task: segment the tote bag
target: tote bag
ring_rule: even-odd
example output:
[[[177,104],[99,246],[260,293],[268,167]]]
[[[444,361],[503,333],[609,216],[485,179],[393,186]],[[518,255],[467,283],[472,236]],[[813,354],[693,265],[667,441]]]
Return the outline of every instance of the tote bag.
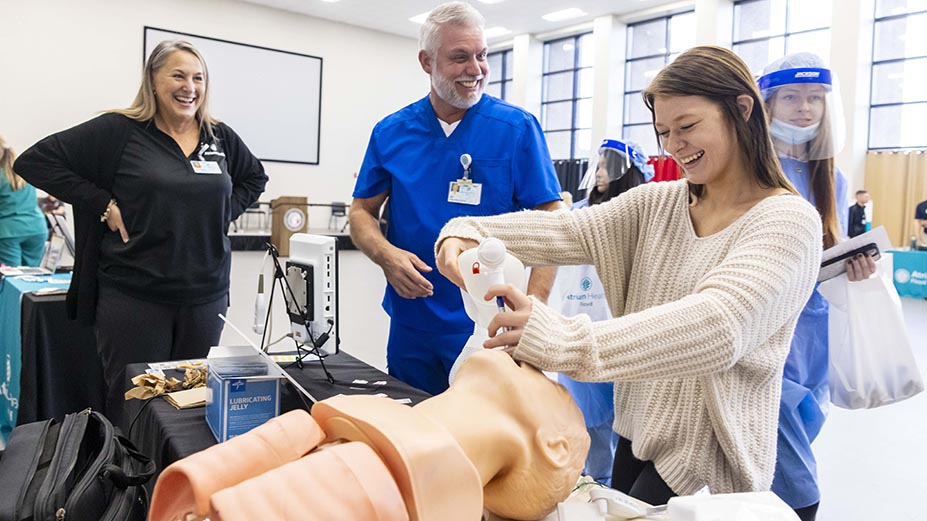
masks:
[[[845,274],[821,283],[818,289],[830,304],[829,331],[829,381],[831,402],[839,407],[849,409],[874,408],[902,401],[921,392],[924,387],[920,372],[914,357],[904,321],[901,302],[892,280],[892,256],[885,253],[877,263],[877,273],[863,281],[849,282]]]

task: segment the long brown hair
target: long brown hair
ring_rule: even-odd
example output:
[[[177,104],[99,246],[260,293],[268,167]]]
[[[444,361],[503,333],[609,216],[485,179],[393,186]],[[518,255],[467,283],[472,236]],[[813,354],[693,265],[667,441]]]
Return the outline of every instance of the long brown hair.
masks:
[[[196,117],[200,130],[205,132],[210,138],[214,138],[213,126],[219,122],[209,114],[208,107],[210,84],[210,80],[206,63],[201,53],[189,42],[182,40],[170,40],[159,43],[152,51],[145,65],[139,90],[133,102],[128,108],[112,110],[108,112],[118,113],[137,121],[147,121],[153,119],[157,112],[157,99],[154,93],[154,74],[164,66],[169,56],[176,52],[187,52],[195,56],[202,66],[205,80],[205,89],[201,95],[202,101],[196,113]]]
[[[699,46],[686,51],[658,73],[652,82],[643,92],[644,102],[651,112],[658,143],[662,152],[662,145],[655,127],[654,98],[658,96],[700,96],[717,104],[733,128],[738,139],[738,148],[748,170],[763,188],[783,188],[797,195],[797,192],[782,171],[769,134],[767,120],[760,94],[747,65],[732,51],[717,46]],[[744,120],[736,98],[745,94],[753,98],[753,108],[748,119]],[[694,200],[703,195],[704,186],[690,183],[689,190]]]
[[[809,144],[809,157],[825,157],[821,159],[808,161],[809,179],[809,185],[813,202],[821,217],[823,230],[823,241],[825,249],[832,247],[837,243],[840,236],[840,227],[837,212],[835,180],[833,153],[833,142],[830,119],[827,115],[828,107],[825,105],[817,135]],[[774,89],[766,101],[767,113],[771,116],[779,89]]]
[[[21,189],[25,186],[25,182],[21,177],[17,175],[13,169],[13,164],[16,158],[16,154],[13,150],[7,143],[1,135],[0,138],[0,168],[4,173],[13,191],[17,191]]]

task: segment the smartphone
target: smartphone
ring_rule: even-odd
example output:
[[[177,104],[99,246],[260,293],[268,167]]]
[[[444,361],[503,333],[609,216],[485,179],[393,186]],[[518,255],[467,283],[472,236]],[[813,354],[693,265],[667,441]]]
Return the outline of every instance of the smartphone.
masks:
[[[881,254],[877,243],[868,243],[868,244],[844,253],[822,262],[820,272],[818,277],[818,281],[830,279],[839,275],[846,271],[846,262],[857,255],[862,254],[869,256],[875,261],[880,260]]]

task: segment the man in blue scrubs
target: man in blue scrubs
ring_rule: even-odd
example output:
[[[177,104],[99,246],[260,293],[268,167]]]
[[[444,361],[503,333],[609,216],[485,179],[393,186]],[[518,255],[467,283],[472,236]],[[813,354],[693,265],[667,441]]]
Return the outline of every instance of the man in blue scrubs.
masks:
[[[526,209],[554,210],[560,208],[560,188],[540,125],[530,113],[483,93],[489,74],[483,17],[471,5],[453,1],[434,8],[421,29],[419,62],[431,79],[430,95],[384,118],[374,127],[356,185],[350,215],[352,241],[383,270],[388,283],[382,305],[391,318],[387,354],[389,374],[435,395],[448,388],[448,372],[473,330],[473,322],[466,315],[458,288],[435,270],[434,243],[442,226],[453,217],[467,215],[491,215]],[[555,272],[546,268],[533,270],[528,289],[545,301]],[[385,238],[379,227],[380,210],[389,201],[388,227]]]

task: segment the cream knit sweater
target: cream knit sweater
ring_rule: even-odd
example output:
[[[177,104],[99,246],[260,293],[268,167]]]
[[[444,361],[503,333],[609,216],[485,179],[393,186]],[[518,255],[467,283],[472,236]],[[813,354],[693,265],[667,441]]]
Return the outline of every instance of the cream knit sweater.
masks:
[[[615,319],[593,323],[585,314],[567,318],[536,300],[514,357],[544,370],[562,372],[581,381],[615,381],[615,431],[632,441],[636,458],[653,461],[659,474],[676,493],[686,495],[708,485],[713,493],[769,490],[773,477],[782,373],[796,321],[815,284],[822,248],[822,231],[819,213],[798,195],[768,196],[725,229],[707,237],[696,237],[688,212],[688,184],[684,181],[646,184],[602,204],[575,211],[521,212],[486,218],[455,218],[444,227],[437,242],[449,236],[476,239],[493,236],[503,240],[510,252],[530,266],[594,264],[605,287],[607,299]]]

